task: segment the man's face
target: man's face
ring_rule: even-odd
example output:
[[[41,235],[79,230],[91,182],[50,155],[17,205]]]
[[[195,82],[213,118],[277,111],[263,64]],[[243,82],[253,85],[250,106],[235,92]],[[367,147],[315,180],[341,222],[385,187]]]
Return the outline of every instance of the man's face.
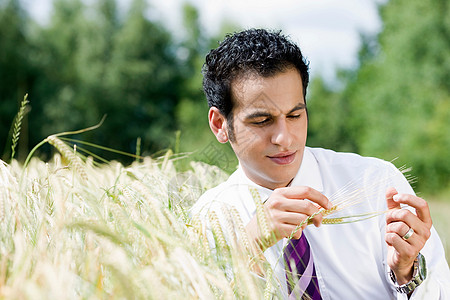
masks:
[[[284,71],[267,78],[256,75],[246,76],[232,83],[232,95],[234,103],[232,128],[234,132],[234,139],[230,142],[246,175],[257,184],[272,189],[287,186],[295,176],[301,164],[307,136],[307,115],[301,77],[298,71],[292,67]]]

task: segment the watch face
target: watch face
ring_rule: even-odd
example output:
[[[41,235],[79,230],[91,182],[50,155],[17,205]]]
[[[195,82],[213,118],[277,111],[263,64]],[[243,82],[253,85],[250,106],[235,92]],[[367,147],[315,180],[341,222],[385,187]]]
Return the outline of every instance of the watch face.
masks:
[[[427,271],[425,257],[423,255],[419,254],[418,258],[419,268],[418,266],[419,275],[422,280],[425,280],[427,275]]]

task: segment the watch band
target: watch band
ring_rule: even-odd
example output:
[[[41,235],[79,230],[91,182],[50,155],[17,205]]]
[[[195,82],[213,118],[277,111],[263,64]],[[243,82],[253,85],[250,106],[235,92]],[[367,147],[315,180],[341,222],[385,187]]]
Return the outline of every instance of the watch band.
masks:
[[[414,268],[413,272],[413,276],[411,280],[407,283],[402,285],[398,285],[394,272],[391,269],[389,273],[392,281],[393,281],[396,291],[400,293],[409,294],[426,279],[427,273],[425,257],[420,253],[419,253],[414,262],[413,267]]]

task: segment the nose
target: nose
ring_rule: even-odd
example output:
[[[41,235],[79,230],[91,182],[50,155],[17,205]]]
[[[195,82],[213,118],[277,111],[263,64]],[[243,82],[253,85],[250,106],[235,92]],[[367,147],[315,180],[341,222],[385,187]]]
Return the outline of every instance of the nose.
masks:
[[[271,140],[272,144],[280,146],[286,149],[290,147],[293,140],[292,135],[290,132],[287,122],[286,118],[284,117],[285,118],[280,118],[276,121],[274,125],[273,130],[271,137]]]

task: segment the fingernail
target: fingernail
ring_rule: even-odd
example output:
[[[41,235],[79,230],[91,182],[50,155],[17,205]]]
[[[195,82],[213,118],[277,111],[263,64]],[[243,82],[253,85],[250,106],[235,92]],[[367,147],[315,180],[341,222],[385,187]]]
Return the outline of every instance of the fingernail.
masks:
[[[397,194],[393,196],[393,200],[397,202],[398,202],[400,197],[399,194]]]

